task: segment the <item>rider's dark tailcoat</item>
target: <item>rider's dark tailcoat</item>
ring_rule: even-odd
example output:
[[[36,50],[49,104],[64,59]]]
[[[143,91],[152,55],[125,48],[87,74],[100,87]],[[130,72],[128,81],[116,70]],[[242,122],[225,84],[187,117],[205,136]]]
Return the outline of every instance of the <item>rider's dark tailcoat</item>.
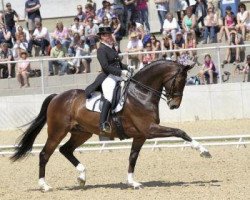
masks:
[[[123,69],[127,69],[127,65],[121,63],[121,61],[117,51],[116,52],[115,48],[111,48],[108,46],[102,43],[100,43],[100,46],[97,51],[97,57],[102,69],[102,71],[97,77],[94,82],[85,89],[85,93],[87,98],[89,98],[91,93],[97,90],[99,90],[102,88],[100,87],[102,83],[109,74],[112,74],[116,76],[121,76],[121,72]]]

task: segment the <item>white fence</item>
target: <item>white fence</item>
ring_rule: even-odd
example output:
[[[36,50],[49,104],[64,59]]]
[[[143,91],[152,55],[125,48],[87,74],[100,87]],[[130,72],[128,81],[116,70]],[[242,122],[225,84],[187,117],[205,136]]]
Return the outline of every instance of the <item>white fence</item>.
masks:
[[[202,142],[202,145],[207,146],[234,146],[238,148],[241,146],[245,147],[250,144],[250,135],[229,135],[225,136],[214,136],[196,137],[192,138],[198,141]],[[75,152],[83,153],[87,151],[98,151],[101,153],[108,150],[113,150],[111,151],[130,149],[131,147],[132,139],[128,140],[120,141],[109,141],[87,142],[82,146],[76,149]],[[166,148],[182,148],[182,150],[187,147],[191,145],[181,139],[177,138],[162,138],[160,139],[155,139],[147,140],[143,147],[145,149],[150,149],[153,151],[157,149]],[[4,146],[0,146],[0,155],[4,156],[8,155],[12,155],[14,150],[16,146],[14,145],[6,145]],[[44,144],[34,144],[31,154],[35,154],[39,153],[44,146]],[[60,144],[59,147],[63,145],[64,144]],[[55,152],[59,151],[57,148]]]

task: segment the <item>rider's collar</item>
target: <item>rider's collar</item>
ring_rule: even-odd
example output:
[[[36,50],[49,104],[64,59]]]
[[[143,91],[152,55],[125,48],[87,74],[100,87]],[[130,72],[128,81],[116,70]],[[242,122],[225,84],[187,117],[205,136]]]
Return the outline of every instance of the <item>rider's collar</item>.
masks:
[[[100,42],[103,44],[111,48],[112,48],[112,45],[110,45],[104,42]]]

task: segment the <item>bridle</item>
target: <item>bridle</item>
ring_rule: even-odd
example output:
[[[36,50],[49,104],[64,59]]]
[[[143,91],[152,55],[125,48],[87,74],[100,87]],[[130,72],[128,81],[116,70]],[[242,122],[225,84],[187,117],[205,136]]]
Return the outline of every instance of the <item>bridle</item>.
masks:
[[[164,85],[168,82],[172,80],[171,86],[169,91],[163,91],[161,92],[150,87],[138,81],[131,77],[130,80],[131,81],[137,84],[143,88],[151,92],[156,94],[156,96],[157,96],[167,102],[168,102],[174,97],[181,97],[183,96],[183,92],[174,92],[174,88],[176,83],[176,79],[178,75],[179,75],[181,71],[181,67],[179,67],[177,72],[171,77],[167,80],[163,82],[163,86]],[[161,96],[163,95],[164,97]]]

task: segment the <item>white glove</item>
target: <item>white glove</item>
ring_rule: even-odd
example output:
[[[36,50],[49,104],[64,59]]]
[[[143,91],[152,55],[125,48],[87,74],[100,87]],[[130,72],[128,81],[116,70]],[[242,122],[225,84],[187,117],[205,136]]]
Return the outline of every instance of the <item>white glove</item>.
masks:
[[[135,66],[133,65],[128,65],[128,70],[130,70],[134,71],[135,70]]]
[[[121,73],[121,78],[126,81],[128,80],[129,76],[129,74],[127,70],[122,70]]]

